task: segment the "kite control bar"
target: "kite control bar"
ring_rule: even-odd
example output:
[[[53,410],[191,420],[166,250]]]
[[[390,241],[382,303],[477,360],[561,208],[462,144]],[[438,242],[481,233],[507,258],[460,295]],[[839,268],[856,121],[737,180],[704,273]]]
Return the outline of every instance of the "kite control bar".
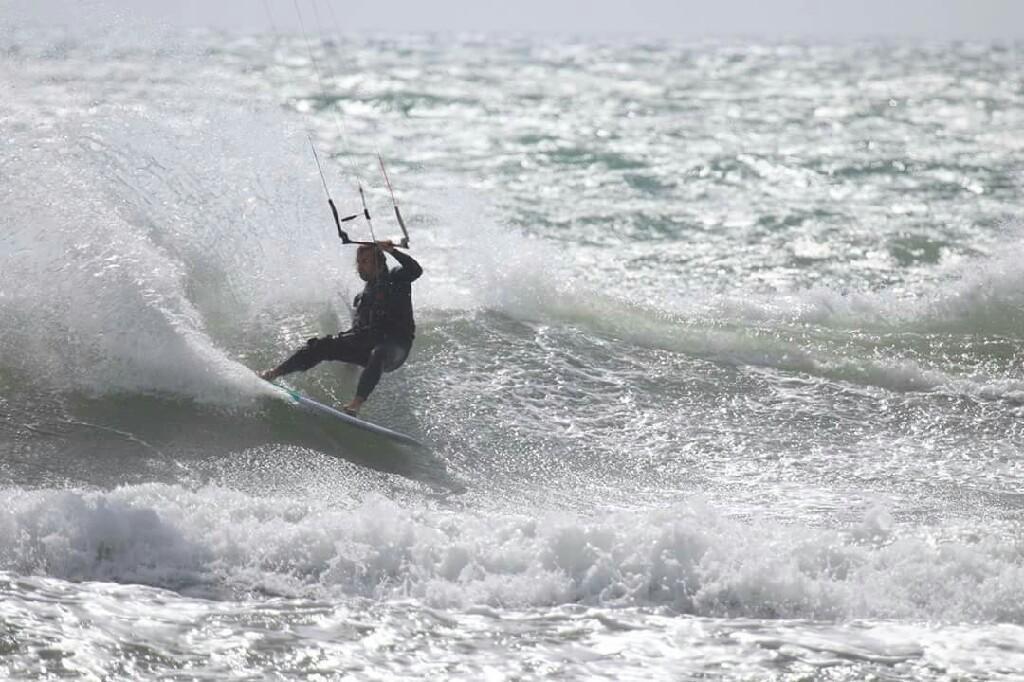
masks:
[[[371,219],[361,182],[357,182],[358,189],[363,208],[362,215],[367,221],[370,231],[372,241],[366,241],[352,240],[342,228],[341,223],[351,221],[359,217],[359,213],[341,217],[330,194],[316,148],[311,136],[309,136],[310,145],[337,229],[338,235],[343,244],[373,245],[377,243],[374,233]],[[409,236],[396,199],[392,185],[386,171],[382,157],[378,154],[379,164],[391,197],[396,218],[403,234],[403,238],[397,242],[396,246],[407,249],[409,248]]]
[[[333,201],[330,197],[328,201],[338,232],[338,236],[341,240],[343,244],[368,245],[375,245],[377,241],[364,241],[351,239],[347,233],[342,228],[341,223],[351,221],[363,215],[370,222],[369,210],[365,208],[362,214],[357,213],[343,217],[340,217],[337,209]],[[394,246],[406,249],[409,249],[409,240],[404,225],[402,225],[405,236]]]

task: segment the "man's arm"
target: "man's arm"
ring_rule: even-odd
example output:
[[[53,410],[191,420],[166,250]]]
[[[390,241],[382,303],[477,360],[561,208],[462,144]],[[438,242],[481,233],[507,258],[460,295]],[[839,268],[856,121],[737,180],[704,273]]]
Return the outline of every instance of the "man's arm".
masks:
[[[419,278],[422,274],[423,270],[419,263],[412,257],[406,253],[396,249],[391,240],[378,242],[379,246],[397,260],[401,267],[391,272],[391,277],[392,281],[399,281],[412,282]]]

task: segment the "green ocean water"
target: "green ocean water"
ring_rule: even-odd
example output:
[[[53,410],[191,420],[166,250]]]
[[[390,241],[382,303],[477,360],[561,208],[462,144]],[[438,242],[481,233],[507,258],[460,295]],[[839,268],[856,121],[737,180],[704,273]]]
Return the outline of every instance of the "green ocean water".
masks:
[[[6,678],[222,678],[699,679],[1013,679],[1024,675],[1021,402],[1024,398],[1020,204],[1024,87],[1019,46],[1000,44],[693,42],[453,35],[384,36],[180,33],[100,12],[70,11],[67,28],[41,27],[17,4],[0,27],[0,412],[0,670]],[[425,452],[392,447],[291,410],[253,376],[311,337],[346,328],[358,284],[351,254],[336,238],[309,141],[319,150],[329,189],[344,213],[361,210],[355,181],[365,184],[376,237],[398,235],[376,156],[385,158],[424,276],[414,287],[418,336],[407,366],[384,379],[364,413],[429,443]],[[357,373],[326,364],[290,381],[295,388],[333,405],[348,399]]]

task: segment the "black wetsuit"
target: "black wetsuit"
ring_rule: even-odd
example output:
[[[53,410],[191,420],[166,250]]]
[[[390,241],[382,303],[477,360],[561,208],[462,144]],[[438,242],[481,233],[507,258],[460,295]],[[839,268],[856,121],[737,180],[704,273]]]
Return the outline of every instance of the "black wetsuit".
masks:
[[[390,253],[401,266],[390,270],[385,265],[376,279],[367,282],[362,292],[355,297],[355,319],[351,329],[336,335],[310,339],[305,346],[285,361],[278,370],[279,375],[308,370],[323,360],[334,360],[364,366],[355,395],[366,400],[377,384],[382,372],[390,372],[401,366],[407,358],[413,342],[415,331],[410,284],[422,275],[422,267],[409,255],[396,250]]]

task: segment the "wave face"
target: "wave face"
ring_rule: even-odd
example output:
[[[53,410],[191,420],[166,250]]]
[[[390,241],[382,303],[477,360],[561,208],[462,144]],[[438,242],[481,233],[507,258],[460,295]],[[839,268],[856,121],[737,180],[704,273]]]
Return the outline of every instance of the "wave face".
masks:
[[[0,674],[12,677],[63,674],[136,677],[331,674],[447,677],[764,678],[1010,679],[1024,674],[1021,435],[1024,244],[1019,217],[1022,107],[1018,52],[996,45],[765,44],[343,36],[308,43],[297,35],[180,34],[101,8],[62,7],[67,27],[43,24],[35,3],[11,2],[0,27],[3,149],[0,156]],[[361,211],[354,179],[363,181],[377,237],[397,234],[375,151],[384,155],[425,274],[414,286],[418,337],[407,365],[382,380],[364,415],[429,442],[429,451],[408,452],[292,409],[254,376],[313,337],[346,329],[358,281],[352,252],[337,241],[309,142],[314,142],[341,212]],[[288,382],[330,405],[345,402],[355,388],[356,370],[329,362]],[[351,222],[355,237],[370,236],[365,221]]]

